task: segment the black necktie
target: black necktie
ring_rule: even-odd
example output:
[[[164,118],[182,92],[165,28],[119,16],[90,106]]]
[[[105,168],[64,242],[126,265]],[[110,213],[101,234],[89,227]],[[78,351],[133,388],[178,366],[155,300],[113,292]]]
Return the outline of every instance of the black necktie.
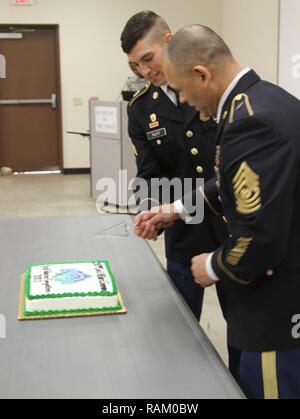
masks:
[[[184,109],[183,105],[180,101],[180,96],[178,92],[168,85],[168,89],[169,89],[173,92],[175,93],[177,102],[177,107],[182,110]]]

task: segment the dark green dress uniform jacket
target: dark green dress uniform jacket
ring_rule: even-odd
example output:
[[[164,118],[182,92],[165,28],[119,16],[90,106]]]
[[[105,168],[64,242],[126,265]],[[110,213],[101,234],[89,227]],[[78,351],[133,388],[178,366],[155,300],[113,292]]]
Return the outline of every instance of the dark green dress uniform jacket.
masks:
[[[216,124],[212,119],[201,121],[198,112],[186,105],[177,107],[160,88],[149,84],[136,95],[128,106],[129,128],[129,134],[132,140],[137,166],[137,177],[147,180],[150,184],[151,179],[160,179],[165,178],[169,179],[178,178],[183,179],[188,178],[193,179],[191,189],[195,188],[195,178],[202,178],[206,181],[214,176],[214,168],[216,128]],[[192,257],[201,253],[215,250],[227,238],[227,228],[223,220],[207,211],[209,216],[200,225],[187,225],[181,220],[176,221],[174,225],[165,232],[166,240],[166,257],[170,260],[183,263],[190,267]],[[170,201],[181,198],[182,194],[178,196],[171,196]],[[150,207],[157,205],[150,201]],[[183,194],[189,191],[185,190]]]
[[[229,345],[247,351],[263,351],[285,350],[300,347],[300,339],[295,339],[292,334],[294,316],[300,313],[300,101],[275,85],[262,81],[254,71],[250,71],[239,82],[223,107],[223,120],[219,127],[217,138],[218,145],[216,163],[219,174],[219,191],[225,217],[227,218],[230,237],[226,241],[213,255],[212,264],[217,276],[227,285],[229,292],[228,322],[229,334]]]

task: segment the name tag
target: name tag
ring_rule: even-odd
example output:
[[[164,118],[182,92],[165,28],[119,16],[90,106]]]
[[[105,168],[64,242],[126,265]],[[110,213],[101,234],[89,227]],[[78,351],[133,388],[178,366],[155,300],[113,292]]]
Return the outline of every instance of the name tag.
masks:
[[[156,131],[147,132],[147,138],[149,141],[154,140],[167,136],[167,132],[165,128],[160,128],[162,129],[154,130]]]

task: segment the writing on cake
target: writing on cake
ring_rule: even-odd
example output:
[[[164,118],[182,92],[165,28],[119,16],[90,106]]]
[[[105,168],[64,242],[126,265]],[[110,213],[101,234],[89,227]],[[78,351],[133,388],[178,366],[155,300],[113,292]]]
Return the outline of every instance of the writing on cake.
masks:
[[[51,312],[59,313],[64,312],[80,311],[114,310],[120,309],[118,298],[118,291],[115,279],[107,261],[80,261],[78,262],[63,262],[57,263],[36,264],[29,266],[26,272],[25,285],[26,289],[25,308],[25,315],[45,314]]]

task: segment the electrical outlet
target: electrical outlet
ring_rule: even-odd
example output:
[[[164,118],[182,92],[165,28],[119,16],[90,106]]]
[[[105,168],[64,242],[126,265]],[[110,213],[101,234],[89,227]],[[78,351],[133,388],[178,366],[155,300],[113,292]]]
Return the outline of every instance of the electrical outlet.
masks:
[[[77,97],[73,99],[73,102],[74,106],[83,106],[83,98],[79,97]]]

